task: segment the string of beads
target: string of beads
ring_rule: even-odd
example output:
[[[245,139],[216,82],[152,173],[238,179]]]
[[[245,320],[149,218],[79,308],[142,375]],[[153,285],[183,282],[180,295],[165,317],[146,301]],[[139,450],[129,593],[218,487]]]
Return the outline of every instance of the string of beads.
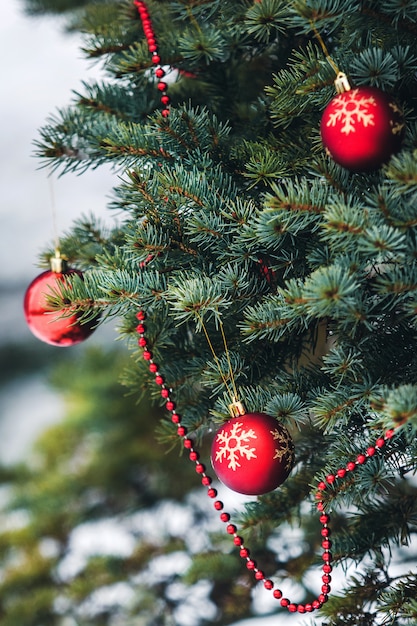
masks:
[[[182,440],[184,448],[188,451],[189,460],[195,464],[195,470],[201,477],[201,484],[207,488],[207,496],[213,500],[214,508],[220,512],[220,520],[226,524],[226,532],[233,536],[233,542],[239,549],[240,556],[246,563],[246,568],[253,573],[255,580],[262,582],[265,588],[272,591],[274,597],[280,601],[280,605],[290,612],[308,613],[320,608],[327,600],[331,589],[330,585],[333,559],[331,551],[332,544],[331,540],[330,517],[325,511],[324,491],[337,480],[345,477],[348,472],[353,472],[358,466],[362,465],[380,449],[394,436],[394,429],[387,430],[383,436],[378,437],[374,445],[367,448],[366,452],[358,455],[355,461],[348,462],[345,467],[339,469],[333,474],[328,474],[324,480],[319,482],[315,497],[318,501],[317,508],[320,514],[322,545],[323,551],[322,555],[323,567],[321,593],[311,602],[305,604],[292,602],[287,598],[282,597],[282,593],[258,566],[256,561],[252,558],[249,548],[244,545],[244,540],[238,533],[237,526],[231,522],[231,515],[225,511],[223,502],[217,499],[218,491],[212,486],[213,480],[207,473],[206,466],[200,461],[200,454],[189,435],[186,427],[181,424],[181,415],[177,412],[175,403],[172,397],[172,391],[167,385],[158,365],[154,360],[146,336],[146,311],[140,310],[136,316],[139,322],[135,330],[139,335],[138,344],[142,351],[142,356],[149,364],[149,371],[155,375],[155,382],[161,389],[161,395],[165,402],[165,407],[171,415],[171,421],[177,426],[177,434]]]
[[[146,311],[140,310],[136,316],[139,322],[136,328],[139,337],[138,344],[142,349],[142,356],[148,362],[150,372],[154,374],[156,384],[160,387],[166,410],[171,414],[171,421],[177,428],[177,434],[182,440],[183,446],[188,452],[189,460],[195,464],[195,472],[200,475],[202,485],[207,488],[207,496],[213,500],[214,509],[220,512],[220,520],[226,524],[226,532],[232,536],[234,544],[239,548],[240,557],[245,561],[247,569],[252,572],[256,581],[262,582],[265,588],[272,591],[273,595],[288,612],[309,613],[321,608],[328,598],[330,592],[332,565],[330,517],[325,510],[325,490],[364,463],[386,444],[394,435],[394,429],[387,430],[383,436],[378,437],[374,445],[367,448],[365,452],[358,455],[355,461],[351,461],[334,473],[326,476],[324,481],[319,481],[315,495],[321,525],[323,573],[321,591],[317,598],[305,604],[293,602],[283,596],[282,591],[274,586],[274,582],[265,575],[251,555],[249,548],[245,546],[243,538],[239,535],[237,526],[231,522],[231,515],[225,511],[223,502],[217,498],[218,492],[212,485],[213,481],[200,459],[200,454],[186,428],[181,422],[181,415],[177,413],[175,403],[172,397],[172,392],[166,384],[165,380],[153,358],[145,333]],[[161,102],[164,107],[161,112],[164,117],[168,117],[170,101],[167,91],[168,85],[163,79],[165,75],[158,49],[157,41],[147,6],[143,0],[133,0],[141,20],[149,51],[152,55],[152,61],[155,66],[155,75],[158,80],[157,88],[161,93]],[[152,259],[154,255],[148,255],[147,259],[139,265],[143,270]]]
[[[137,9],[141,20],[144,33],[147,40],[148,49],[152,56],[152,61],[155,67],[154,74],[158,80],[157,85],[157,89],[161,92],[161,96],[160,100],[164,108],[162,109],[161,114],[165,117],[169,116],[170,97],[167,94],[168,84],[163,79],[167,73],[161,65],[161,60],[158,49],[158,44],[146,3],[141,0],[134,0],[133,4]]]

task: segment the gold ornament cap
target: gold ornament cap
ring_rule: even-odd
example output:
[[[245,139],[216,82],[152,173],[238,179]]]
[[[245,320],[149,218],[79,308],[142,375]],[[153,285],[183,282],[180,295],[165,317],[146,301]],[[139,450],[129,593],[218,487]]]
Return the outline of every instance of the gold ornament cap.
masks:
[[[247,412],[242,403],[235,397],[233,397],[233,401],[229,406],[229,410],[232,417],[237,417],[245,415]]]
[[[346,74],[343,72],[339,72],[334,82],[335,88],[337,93],[340,94],[351,90],[351,87],[348,79]]]
[[[50,266],[52,271],[56,273],[61,273],[65,271],[66,267],[66,260],[61,256],[60,251],[59,249],[55,249],[55,256],[50,258]]]

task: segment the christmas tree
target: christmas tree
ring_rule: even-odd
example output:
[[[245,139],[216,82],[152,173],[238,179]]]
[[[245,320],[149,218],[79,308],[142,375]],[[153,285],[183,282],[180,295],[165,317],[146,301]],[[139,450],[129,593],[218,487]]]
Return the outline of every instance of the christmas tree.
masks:
[[[114,164],[114,197],[110,207],[117,215],[117,225],[108,232],[93,220],[82,219],[60,241],[61,255],[84,274],[69,276],[49,297],[50,306],[80,316],[80,323],[117,317],[121,335],[133,358],[123,381],[133,390],[142,389],[164,411],[158,425],[158,438],[186,453],[189,470],[205,488],[219,514],[219,528],[231,535],[230,550],[240,556],[241,572],[251,572],[250,585],[264,588],[275,601],[275,611],[306,613],[318,610],[328,624],[411,624],[417,622],[416,576],[412,569],[417,507],[415,482],[417,405],[416,370],[417,254],[416,229],[416,1],[274,0],[80,2],[71,26],[83,31],[85,57],[101,62],[107,78],[85,86],[68,109],[57,112],[40,132],[36,153],[47,168],[63,173]],[[253,474],[262,475],[271,468],[249,462],[258,454],[252,440],[263,437],[242,418],[260,413],[274,418],[278,461],[285,460],[285,470],[267,494],[263,485],[244,491]],[[215,439],[214,461],[229,463],[224,481],[241,465],[246,473],[236,490],[256,495],[236,517],[218,497],[208,464],[197,451]],[[224,575],[227,560],[222,548],[195,556],[194,576],[211,581]],[[355,571],[332,591],[332,570],[353,565]],[[282,432],[288,431],[294,443],[294,466],[286,479],[293,452]],[[222,428],[232,414],[238,420],[229,434]],[[297,548],[288,538],[288,529],[297,529]],[[395,573],[396,559],[411,563]],[[43,258],[46,268],[54,250],[48,249]],[[27,3],[39,11],[43,1]]]

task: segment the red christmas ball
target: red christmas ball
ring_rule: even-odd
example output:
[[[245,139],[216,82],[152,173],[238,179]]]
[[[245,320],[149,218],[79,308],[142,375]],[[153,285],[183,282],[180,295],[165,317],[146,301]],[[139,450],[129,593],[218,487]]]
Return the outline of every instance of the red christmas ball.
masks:
[[[367,86],[363,86],[349,90],[339,94],[332,99],[325,109],[321,121],[321,134],[323,145],[335,162],[352,171],[370,171],[378,168],[400,149],[404,123],[401,110],[392,98],[378,88]]]
[[[38,339],[49,344],[62,347],[72,346],[85,340],[92,334],[97,318],[81,324],[78,313],[68,317],[62,317],[63,311],[52,310],[48,304],[47,299],[60,282],[65,283],[66,276],[73,274],[83,275],[78,270],[68,269],[63,272],[56,272],[49,270],[42,273],[33,280],[26,291],[24,299],[24,314],[30,330]]]
[[[294,460],[294,447],[292,439],[287,430],[271,416],[263,413],[249,413],[231,419],[218,430],[213,441],[211,453],[211,460],[214,471],[221,482],[236,492],[248,495],[259,495],[273,490],[285,481],[292,468]]]

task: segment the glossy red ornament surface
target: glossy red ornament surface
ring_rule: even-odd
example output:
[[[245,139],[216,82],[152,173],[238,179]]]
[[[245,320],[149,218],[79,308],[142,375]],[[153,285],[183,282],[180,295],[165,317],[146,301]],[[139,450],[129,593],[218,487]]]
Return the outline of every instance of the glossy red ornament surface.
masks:
[[[342,93],[334,97],[327,106],[323,114],[320,128],[323,145],[335,162],[352,171],[370,171],[378,168],[400,149],[404,124],[401,111],[396,103],[389,95],[374,87],[362,86]]]
[[[61,317],[62,311],[52,311],[46,299],[51,295],[51,290],[56,290],[58,282],[65,282],[65,276],[76,273],[81,276],[81,272],[69,269],[62,273],[49,270],[42,273],[33,280],[26,291],[24,299],[24,314],[29,328],[34,335],[43,342],[60,347],[67,347],[80,343],[89,337],[94,330],[96,319],[80,324],[79,317],[75,314],[69,317]]]
[[[294,447],[292,439],[287,430],[273,417],[263,413],[250,413],[230,419],[218,430],[212,443],[211,460],[214,471],[221,482],[236,492],[248,495],[259,495],[273,490],[285,481],[292,468],[294,460]]]

